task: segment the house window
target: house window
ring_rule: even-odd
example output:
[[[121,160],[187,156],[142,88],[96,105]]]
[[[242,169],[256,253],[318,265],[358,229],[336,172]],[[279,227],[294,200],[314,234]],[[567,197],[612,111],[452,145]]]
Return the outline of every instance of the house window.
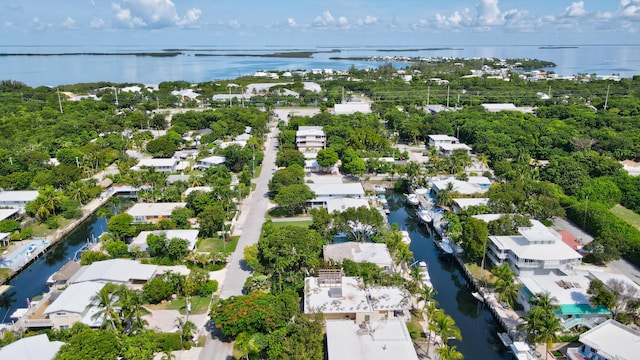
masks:
[[[56,316],[66,316],[66,312],[58,312],[57,311]]]
[[[69,329],[69,325],[61,325],[60,328],[60,330],[67,330]]]

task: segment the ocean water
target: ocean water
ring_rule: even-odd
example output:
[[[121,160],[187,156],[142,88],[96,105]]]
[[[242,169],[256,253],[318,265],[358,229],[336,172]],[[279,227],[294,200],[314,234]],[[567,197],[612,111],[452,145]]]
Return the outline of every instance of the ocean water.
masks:
[[[450,50],[414,50],[422,48],[438,48],[431,45],[402,46],[332,47],[268,46],[215,46],[183,45],[165,47],[185,49],[182,54],[174,57],[108,56],[77,55],[67,56],[0,56],[0,79],[9,79],[21,81],[31,86],[51,86],[86,82],[107,81],[122,83],[136,83],[155,84],[165,81],[180,80],[199,82],[234,78],[261,70],[276,70],[347,69],[353,66],[357,68],[375,68],[383,63],[376,62],[328,59],[333,56],[344,57],[395,56],[488,57],[505,58],[534,58],[551,61],[558,65],[551,69],[561,75],[573,75],[581,73],[604,75],[618,74],[624,77],[640,76],[640,45],[579,45],[569,48],[544,48],[528,45],[517,46],[445,45]],[[162,51],[164,48],[139,46],[118,46],[106,47],[84,46],[48,46],[44,47],[26,46],[22,47],[0,46],[0,54],[24,53],[113,52],[141,52]],[[204,57],[194,56],[197,52],[213,54],[263,54],[286,51],[328,51],[334,49],[341,51],[317,53],[310,58],[280,58],[217,56]],[[395,51],[377,51],[380,49],[390,49]],[[394,66],[405,66],[401,62]]]

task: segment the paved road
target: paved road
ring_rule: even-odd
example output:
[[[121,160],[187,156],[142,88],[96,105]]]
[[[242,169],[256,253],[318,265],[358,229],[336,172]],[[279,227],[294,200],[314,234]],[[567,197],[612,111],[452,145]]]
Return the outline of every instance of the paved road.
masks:
[[[269,202],[268,195],[268,183],[272,175],[270,170],[275,168],[275,159],[277,151],[275,148],[278,129],[274,127],[269,135],[265,144],[266,150],[260,177],[254,180],[256,188],[242,206],[242,212],[239,218],[235,235],[240,234],[238,244],[229,264],[227,274],[221,290],[221,298],[225,299],[232,296],[241,295],[244,283],[251,273],[250,269],[244,264],[243,255],[245,247],[257,243],[265,217]],[[233,343],[221,341],[221,334],[210,321],[206,328],[211,332],[200,355],[200,359],[227,360],[232,360]]]

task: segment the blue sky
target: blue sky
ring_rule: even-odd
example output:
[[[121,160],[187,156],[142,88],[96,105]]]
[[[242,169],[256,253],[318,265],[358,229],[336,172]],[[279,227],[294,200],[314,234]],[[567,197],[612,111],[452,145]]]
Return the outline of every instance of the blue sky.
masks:
[[[0,0],[0,45],[148,45],[152,46],[193,45],[298,45],[404,45],[427,46],[441,45],[564,44],[640,44],[640,0],[594,0],[574,1],[552,0],[328,0],[123,0]]]

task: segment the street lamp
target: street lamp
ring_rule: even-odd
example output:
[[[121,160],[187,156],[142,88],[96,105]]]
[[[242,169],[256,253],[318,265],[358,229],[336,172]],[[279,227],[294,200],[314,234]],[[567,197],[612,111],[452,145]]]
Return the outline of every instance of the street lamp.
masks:
[[[252,144],[252,170],[253,176],[255,179],[255,144]]]

